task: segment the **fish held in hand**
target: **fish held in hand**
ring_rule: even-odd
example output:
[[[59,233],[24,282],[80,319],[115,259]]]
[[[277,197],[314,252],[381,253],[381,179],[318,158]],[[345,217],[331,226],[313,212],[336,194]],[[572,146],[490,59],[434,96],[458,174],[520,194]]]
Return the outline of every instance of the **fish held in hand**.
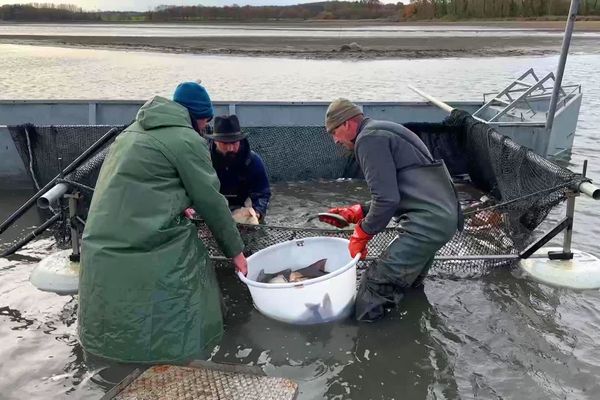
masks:
[[[259,221],[258,215],[252,206],[252,201],[249,199],[247,199],[243,207],[236,209],[232,212],[232,217],[236,223],[258,225]]]
[[[259,223],[258,217],[254,209],[250,208],[242,207],[232,212],[232,217],[236,223],[258,225]]]

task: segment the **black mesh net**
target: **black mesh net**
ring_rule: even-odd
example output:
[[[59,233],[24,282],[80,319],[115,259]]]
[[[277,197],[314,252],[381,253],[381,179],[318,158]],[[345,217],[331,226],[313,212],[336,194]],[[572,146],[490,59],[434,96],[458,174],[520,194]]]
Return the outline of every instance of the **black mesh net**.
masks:
[[[249,133],[248,138],[251,148],[261,156],[266,164],[271,182],[290,182],[303,180],[324,179],[335,179],[343,177],[356,177],[361,173],[350,153],[339,146],[335,145],[330,136],[323,127],[296,126],[292,127],[269,127],[247,128],[242,130]]]
[[[112,132],[112,137],[108,140],[79,165],[73,172],[59,179],[68,183],[79,191],[78,214],[82,219],[86,217],[96,181],[101,167],[110,145],[125,126],[36,126],[29,124],[15,126],[9,126],[9,131],[33,185],[33,189],[37,191],[57,176],[86,150],[108,133]],[[70,224],[75,222],[68,219],[68,203],[64,198],[57,203],[51,205],[50,209],[37,209],[41,219],[45,220],[49,218],[55,213],[62,213],[63,217],[54,224],[51,230],[58,242],[59,246],[64,247],[70,243]]]
[[[16,147],[36,190],[42,187],[50,181],[87,149],[105,134],[113,128],[112,126],[36,126],[27,123],[26,125],[10,126],[9,130]],[[119,132],[124,127],[118,127]],[[83,164],[82,169],[86,168]]]
[[[455,110],[443,123],[406,123],[425,143],[435,158],[443,158],[457,184],[486,194],[462,205],[465,216],[465,228],[440,250],[434,267],[442,267],[449,270],[493,267],[512,263],[506,259],[459,259],[465,256],[498,255],[513,255],[524,249],[532,240],[532,232],[545,218],[552,208],[564,200],[571,189],[582,181],[582,177],[547,160],[501,135],[485,124],[475,120],[466,112]],[[361,172],[351,154],[335,145],[323,127],[292,127],[279,126],[246,128],[251,147],[264,159],[272,182],[289,182],[317,179],[360,178]],[[58,156],[63,167],[104,134],[110,127],[89,126],[65,127],[46,127],[18,126],[9,128],[25,164],[40,187],[56,175],[59,169]],[[289,240],[318,236],[349,237],[353,230],[325,229],[303,226],[275,226],[267,224],[263,225],[238,225],[246,246],[247,255],[274,244]],[[107,150],[106,146],[64,179],[88,198]],[[376,259],[401,229],[401,225],[391,224],[386,230],[375,236],[368,246],[370,259]],[[208,228],[198,220],[199,235],[205,242],[214,260],[223,260],[222,255]],[[85,200],[79,211],[83,219],[88,214]],[[57,229],[64,241],[69,235],[63,224],[63,229]]]

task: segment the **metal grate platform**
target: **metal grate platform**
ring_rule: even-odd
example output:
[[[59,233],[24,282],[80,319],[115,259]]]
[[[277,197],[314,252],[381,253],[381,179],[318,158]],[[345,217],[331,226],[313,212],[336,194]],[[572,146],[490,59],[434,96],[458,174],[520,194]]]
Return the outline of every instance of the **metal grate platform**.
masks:
[[[196,400],[292,400],[297,398],[298,384],[289,379],[278,377],[270,377],[259,374],[252,367],[224,365],[205,362],[195,362],[186,367],[167,365],[160,365],[152,366],[141,374],[139,369],[135,371],[103,398],[123,400],[173,400],[177,399]]]

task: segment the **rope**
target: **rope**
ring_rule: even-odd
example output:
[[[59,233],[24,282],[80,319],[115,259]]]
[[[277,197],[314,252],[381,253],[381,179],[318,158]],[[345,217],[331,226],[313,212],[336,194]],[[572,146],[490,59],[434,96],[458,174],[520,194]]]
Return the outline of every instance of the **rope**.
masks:
[[[483,211],[487,211],[492,210],[521,201],[525,199],[539,195],[544,193],[556,191],[556,190],[566,188],[572,186],[573,182],[571,181],[554,187],[542,190],[523,196],[501,203],[492,206],[481,208],[477,208],[464,212],[464,216],[469,216]]]
[[[30,172],[36,188],[36,190],[39,190],[40,188],[38,181],[33,169],[33,158],[31,142],[27,125],[25,125],[24,129],[27,143],[27,147],[29,156],[29,170]]]

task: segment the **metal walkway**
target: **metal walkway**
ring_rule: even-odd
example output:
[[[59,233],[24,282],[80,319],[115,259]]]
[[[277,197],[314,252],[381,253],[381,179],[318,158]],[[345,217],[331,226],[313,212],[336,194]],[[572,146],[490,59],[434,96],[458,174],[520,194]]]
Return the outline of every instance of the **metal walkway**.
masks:
[[[196,361],[187,366],[157,365],[149,368],[143,372],[137,369],[101,399],[135,400],[178,400],[182,399],[193,400],[295,400],[298,392],[298,384],[291,380],[285,378],[264,376],[261,368],[238,365],[226,365],[203,361]]]

